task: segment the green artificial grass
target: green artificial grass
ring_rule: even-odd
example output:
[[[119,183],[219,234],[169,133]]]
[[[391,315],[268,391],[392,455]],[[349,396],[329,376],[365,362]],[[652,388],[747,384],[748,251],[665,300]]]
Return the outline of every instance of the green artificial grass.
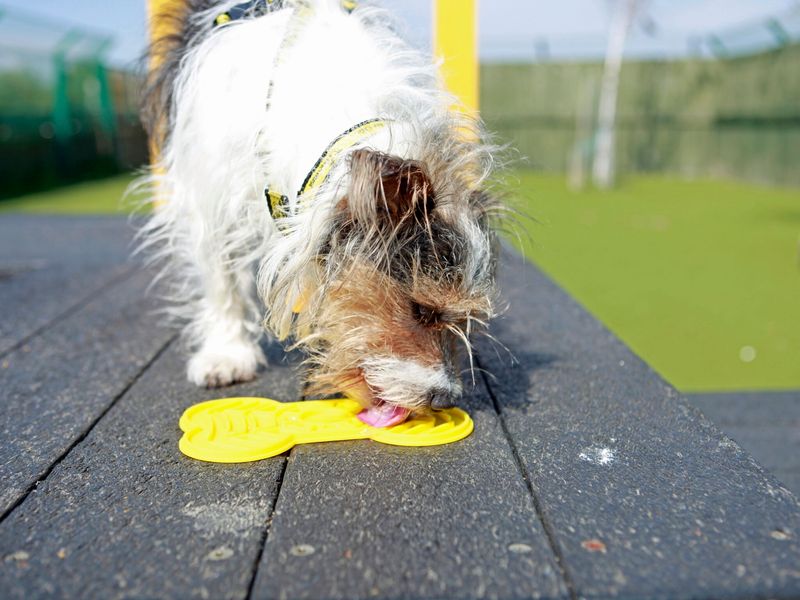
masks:
[[[125,214],[130,212],[131,204],[122,200],[124,192],[133,179],[133,175],[124,175],[110,178],[76,184],[52,190],[0,201],[0,212],[18,212],[44,214]]]
[[[539,222],[523,220],[522,227],[529,234],[516,241],[531,258],[675,386],[684,391],[739,390],[800,388],[800,190],[784,190],[727,182],[690,182],[655,176],[628,177],[615,191],[569,191],[564,176],[520,173],[520,208]]]

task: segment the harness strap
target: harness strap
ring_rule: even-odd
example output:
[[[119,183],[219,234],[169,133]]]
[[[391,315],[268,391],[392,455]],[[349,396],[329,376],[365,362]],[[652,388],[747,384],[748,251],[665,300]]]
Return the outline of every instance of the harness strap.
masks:
[[[341,134],[331,142],[308,174],[297,193],[298,197],[317,190],[325,183],[331,171],[342,154],[362,140],[387,127],[387,120],[375,118],[357,124]]]
[[[251,1],[235,5],[228,10],[217,15],[214,20],[214,26],[218,26],[226,24],[232,21],[240,20],[246,17],[259,17],[269,13],[283,8],[283,0],[251,0]]]
[[[214,28],[248,17],[256,18],[286,8],[291,8],[293,11],[274,59],[273,72],[282,64],[288,52],[296,42],[305,25],[313,14],[313,2],[309,0],[253,0],[232,6],[228,11],[218,14],[214,20]],[[375,118],[357,124],[335,138],[324,151],[307,175],[296,195],[298,199],[317,191],[324,185],[343,153],[368,137],[387,126],[387,120]],[[277,224],[290,213],[290,198],[285,194],[271,188],[267,185],[264,190],[268,211]],[[358,6],[358,0],[340,0],[340,6],[346,13],[352,13]],[[266,110],[270,111],[275,79],[271,79],[268,85],[266,100]]]
[[[274,11],[280,10],[284,8],[286,4],[291,4],[291,1],[279,0],[253,0],[238,4],[232,7],[227,11],[221,13],[216,16],[213,23],[214,27],[219,26],[248,17],[259,17]],[[358,5],[357,0],[341,0],[341,8],[350,14]]]
[[[373,135],[387,126],[389,122],[385,119],[374,118],[362,122],[350,128],[335,138],[326,148],[307,175],[296,195],[298,199],[316,192],[325,184],[336,165],[344,153],[365,139]],[[268,187],[264,190],[270,214],[274,220],[278,221],[289,214],[289,204],[290,200],[288,196]]]

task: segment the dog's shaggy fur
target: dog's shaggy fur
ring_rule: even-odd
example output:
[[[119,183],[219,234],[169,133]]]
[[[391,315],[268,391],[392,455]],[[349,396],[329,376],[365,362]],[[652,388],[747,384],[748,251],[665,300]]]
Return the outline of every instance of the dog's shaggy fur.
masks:
[[[152,17],[174,20],[177,33],[156,41],[152,51],[163,60],[151,73],[143,116],[149,132],[162,154],[148,181],[159,204],[142,232],[142,245],[165,263],[174,312],[188,322],[185,332],[194,353],[188,365],[188,377],[198,385],[217,386],[253,378],[264,359],[257,342],[264,325],[280,339],[291,338],[308,353],[309,382],[316,392],[343,391],[369,407],[384,403],[410,410],[449,406],[461,393],[458,347],[470,350],[470,333],[494,313],[496,243],[491,223],[504,209],[484,188],[493,168],[493,147],[484,142],[477,122],[452,110],[453,99],[442,91],[435,66],[401,40],[384,11],[364,4],[348,15],[337,0],[286,0],[282,9],[214,27],[214,17],[237,3],[189,0],[183,13]],[[358,122],[384,118],[386,126],[357,143],[339,159],[323,187],[298,198],[294,193],[331,141]],[[288,216],[274,220],[263,198],[266,184],[289,195]],[[307,11],[300,25],[297,10]]]

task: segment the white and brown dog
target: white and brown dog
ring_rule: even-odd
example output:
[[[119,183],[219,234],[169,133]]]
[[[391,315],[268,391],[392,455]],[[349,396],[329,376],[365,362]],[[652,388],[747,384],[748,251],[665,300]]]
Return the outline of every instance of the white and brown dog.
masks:
[[[451,110],[454,99],[442,91],[435,64],[403,42],[382,9],[340,0],[262,0],[246,3],[188,0],[179,14],[152,15],[155,20],[171,19],[175,34],[156,40],[151,52],[162,60],[150,77],[143,116],[154,143],[161,148],[161,160],[148,179],[161,203],[142,232],[142,244],[165,262],[175,313],[189,322],[184,332],[193,350],[187,376],[198,385],[219,386],[252,379],[265,359],[257,343],[264,326],[280,339],[291,338],[308,353],[308,381],[315,392],[343,392],[365,404],[369,421],[381,427],[402,421],[411,411],[450,406],[462,393],[459,346],[471,357],[470,334],[494,313],[496,245],[491,222],[504,210],[484,188],[493,168],[493,147],[482,142],[478,123]]]

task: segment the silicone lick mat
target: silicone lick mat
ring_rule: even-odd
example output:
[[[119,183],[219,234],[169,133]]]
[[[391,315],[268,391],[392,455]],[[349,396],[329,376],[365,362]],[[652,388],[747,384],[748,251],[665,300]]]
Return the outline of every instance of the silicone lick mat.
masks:
[[[207,462],[234,463],[255,461],[281,454],[297,444],[318,442],[369,439],[386,444],[401,446],[431,446],[451,443],[467,437],[473,430],[473,422],[467,413],[455,407],[412,418],[400,424],[384,428],[376,428],[362,422],[357,417],[362,408],[356,401],[348,399],[314,400],[284,403],[265,398],[241,397],[202,402],[187,409],[180,419],[179,426],[184,433],[179,443],[180,451],[189,457]]]

